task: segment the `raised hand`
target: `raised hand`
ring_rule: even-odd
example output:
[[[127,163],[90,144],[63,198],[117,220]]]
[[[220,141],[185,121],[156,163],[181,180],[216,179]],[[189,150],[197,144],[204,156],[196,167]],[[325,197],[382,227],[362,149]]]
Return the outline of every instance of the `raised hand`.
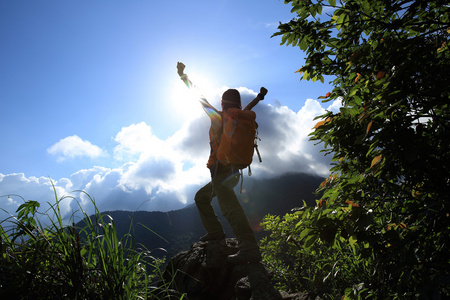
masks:
[[[177,65],[177,71],[179,76],[182,76],[184,73],[185,66],[182,62],[178,62]]]
[[[260,89],[260,95],[261,93],[264,97],[267,93],[268,91],[266,88],[262,87]]]

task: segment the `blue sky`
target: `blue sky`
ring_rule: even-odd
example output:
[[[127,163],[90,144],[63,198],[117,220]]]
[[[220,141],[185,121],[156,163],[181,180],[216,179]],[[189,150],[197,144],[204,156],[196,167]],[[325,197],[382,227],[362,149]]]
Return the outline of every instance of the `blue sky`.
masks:
[[[331,90],[331,85],[300,81],[296,72],[304,62],[304,54],[297,48],[280,46],[281,37],[271,38],[279,23],[292,19],[291,7],[278,0],[162,1],[27,1],[0,1],[0,120],[2,145],[0,149],[0,196],[18,194],[29,200],[52,201],[50,176],[61,196],[77,189],[85,190],[96,199],[101,209],[118,209],[171,210],[189,204],[196,189],[208,181],[208,171],[205,166],[209,149],[207,140],[208,120],[195,99],[191,98],[176,72],[176,62],[181,61],[187,65],[186,72],[213,104],[218,106],[221,93],[228,88],[239,88],[244,104],[254,98],[262,85],[270,91],[265,100],[256,107],[261,138],[260,147],[265,162],[254,167],[254,176],[276,176],[292,171],[326,175],[328,162],[307,139],[315,116],[327,109],[337,109],[338,103],[324,105],[316,99]],[[1,207],[13,212],[21,202],[18,197],[0,197]],[[67,200],[66,212],[77,208],[75,203]]]

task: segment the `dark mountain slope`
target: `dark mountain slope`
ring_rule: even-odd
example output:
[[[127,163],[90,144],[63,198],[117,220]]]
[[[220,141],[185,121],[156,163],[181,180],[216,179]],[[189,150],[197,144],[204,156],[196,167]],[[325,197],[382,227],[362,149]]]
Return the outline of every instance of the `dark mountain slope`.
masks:
[[[147,249],[152,251],[155,256],[163,256],[167,254],[158,248],[164,248],[170,258],[179,252],[187,249],[205,233],[198,214],[196,206],[192,204],[182,209],[168,212],[152,212],[140,211],[136,212],[122,211],[115,211],[103,212],[113,218],[117,228],[118,236],[121,237],[130,232],[134,233],[135,248],[139,248],[141,244]],[[259,225],[263,217],[268,214],[277,215],[283,215],[290,212],[292,208],[303,206],[302,199],[310,205],[315,205],[313,193],[324,178],[305,174],[287,174],[278,178],[272,179],[256,180],[245,175],[244,183],[245,193],[236,192],[238,196],[258,239],[262,238],[266,233],[262,232]],[[216,199],[213,199],[213,206],[224,227],[227,237],[233,237],[230,227],[220,212]],[[82,226],[82,221],[76,225]]]

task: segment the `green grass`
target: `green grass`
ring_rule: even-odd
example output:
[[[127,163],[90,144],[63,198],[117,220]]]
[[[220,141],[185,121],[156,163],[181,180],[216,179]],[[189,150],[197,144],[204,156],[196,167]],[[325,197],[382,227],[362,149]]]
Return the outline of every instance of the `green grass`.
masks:
[[[1,251],[0,256],[0,299],[161,299],[169,294],[167,288],[171,282],[164,282],[162,274],[163,259],[153,257],[151,252],[134,243],[133,230],[131,225],[128,233],[119,240],[114,221],[109,215],[102,215],[95,204],[95,200],[85,193],[94,206],[95,212],[92,218],[85,212],[77,201],[86,224],[80,228],[75,228],[74,214],[71,215],[68,222],[64,222],[60,210],[60,202],[67,198],[76,198],[67,196],[59,199],[54,187],[56,203],[50,205],[50,210],[43,214],[39,212],[40,203],[31,200],[25,202],[16,211],[17,215],[0,222]],[[43,225],[38,216],[44,217],[47,225]],[[178,299],[184,299],[183,294]]]

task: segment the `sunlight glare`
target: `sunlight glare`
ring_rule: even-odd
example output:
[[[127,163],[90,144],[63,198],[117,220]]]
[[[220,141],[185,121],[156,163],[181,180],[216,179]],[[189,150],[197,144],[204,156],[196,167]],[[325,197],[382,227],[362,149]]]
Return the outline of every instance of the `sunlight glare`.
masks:
[[[216,109],[220,109],[213,100],[219,96],[219,89],[214,89],[212,86],[210,81],[202,79],[198,76],[188,76],[198,88],[198,90],[194,87],[190,89],[180,80],[173,85],[170,103],[172,110],[176,115],[178,117],[184,120],[189,120],[205,114],[199,101],[202,94],[212,105],[216,105]]]

